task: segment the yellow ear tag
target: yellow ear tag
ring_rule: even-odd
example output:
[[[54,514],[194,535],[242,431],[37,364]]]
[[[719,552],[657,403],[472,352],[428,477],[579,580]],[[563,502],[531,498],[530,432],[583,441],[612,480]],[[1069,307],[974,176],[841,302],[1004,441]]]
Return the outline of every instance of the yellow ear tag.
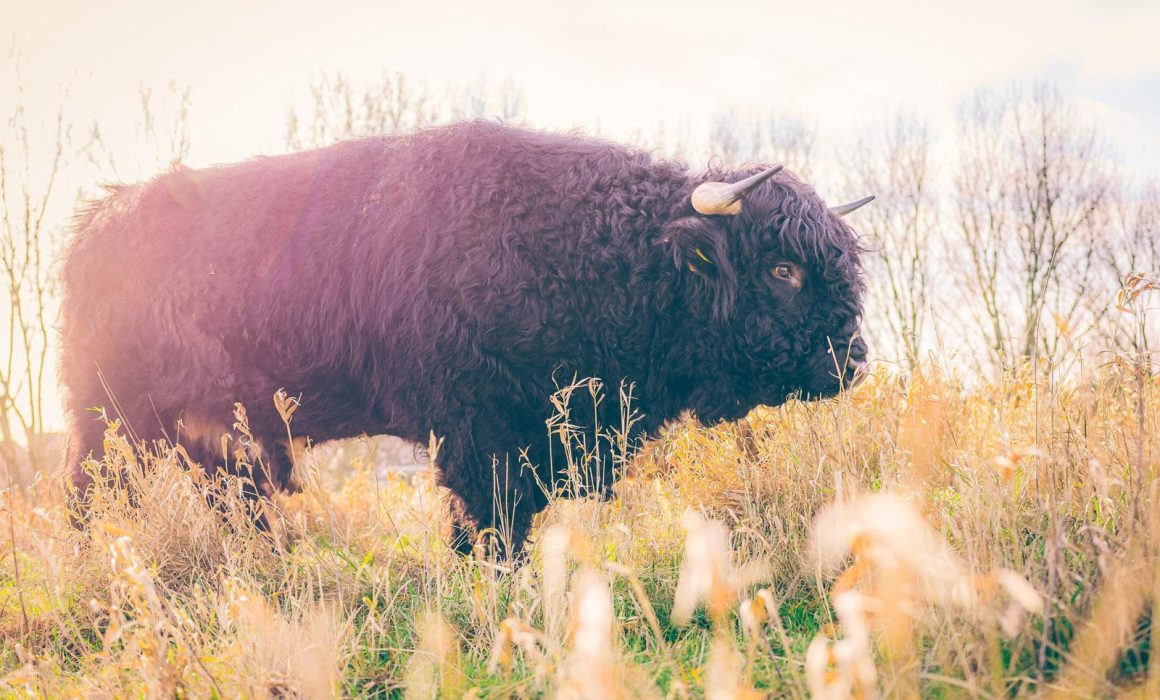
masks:
[[[712,261],[705,256],[699,247],[695,249],[696,254],[704,261],[710,264],[713,264]]]
[[[689,263],[688,262],[688,267],[691,272],[698,273],[699,271],[693,264]]]

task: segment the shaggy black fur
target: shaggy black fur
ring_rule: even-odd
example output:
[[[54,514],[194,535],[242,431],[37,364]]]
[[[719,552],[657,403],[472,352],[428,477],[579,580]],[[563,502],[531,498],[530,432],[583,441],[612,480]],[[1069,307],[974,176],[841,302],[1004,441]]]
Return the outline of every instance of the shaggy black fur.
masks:
[[[178,170],[144,184],[119,188],[82,214],[63,267],[62,373],[71,417],[70,462],[81,494],[91,481],[78,467],[84,456],[101,450],[102,424],[88,408],[105,405],[141,438],[183,439],[195,459],[212,472],[221,461],[219,436],[231,422],[234,402],[244,403],[270,473],[254,475],[262,492],[294,487],[282,424],[270,401],[280,386],[303,396],[293,430],[316,441],[385,432],[425,444],[431,431],[444,440],[437,459],[442,478],[473,525],[493,524],[494,460],[499,459],[503,497],[514,510],[513,538],[518,547],[547,499],[532,474],[513,465],[523,449],[544,483],[554,483],[565,461],[545,428],[553,390],[576,377],[600,377],[610,386],[634,382],[639,435],[650,435],[688,409],[708,424],[740,418],[756,405],[778,405],[796,391],[814,397],[833,396],[849,378],[834,367],[867,354],[857,335],[863,294],[859,239],[809,187],[785,170],[747,196],[740,216],[702,216],[692,210],[689,193],[705,180],[737,181],[754,170],[697,173],[648,153],[593,139],[471,122],[406,135],[349,141],[318,150],[202,170]],[[800,290],[771,272],[782,259],[801,265],[806,279]],[[619,408],[613,400],[601,403],[604,425],[617,425]]]

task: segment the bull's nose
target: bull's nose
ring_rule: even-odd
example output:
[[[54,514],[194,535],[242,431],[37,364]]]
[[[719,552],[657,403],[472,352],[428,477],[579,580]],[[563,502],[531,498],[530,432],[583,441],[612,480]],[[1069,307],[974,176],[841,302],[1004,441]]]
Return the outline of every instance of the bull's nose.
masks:
[[[859,359],[849,358],[846,363],[845,381],[847,387],[854,387],[860,384],[868,375],[869,363],[863,359]]]

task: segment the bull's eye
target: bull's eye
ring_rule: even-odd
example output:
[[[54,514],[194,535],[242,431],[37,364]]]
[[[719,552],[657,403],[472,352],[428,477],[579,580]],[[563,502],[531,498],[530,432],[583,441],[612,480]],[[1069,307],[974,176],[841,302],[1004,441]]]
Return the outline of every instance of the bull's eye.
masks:
[[[803,281],[803,274],[801,268],[792,262],[783,261],[776,264],[772,269],[773,276],[794,286],[800,288]]]

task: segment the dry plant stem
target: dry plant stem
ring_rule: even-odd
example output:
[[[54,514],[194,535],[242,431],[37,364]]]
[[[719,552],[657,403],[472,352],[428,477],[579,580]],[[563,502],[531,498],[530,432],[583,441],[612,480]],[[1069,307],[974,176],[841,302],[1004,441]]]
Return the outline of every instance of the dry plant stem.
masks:
[[[1150,627],[1149,646],[1150,651],[1160,649],[1160,624],[1156,624],[1157,611],[1160,611],[1160,482],[1153,480],[1151,487],[1148,531],[1150,535],[1148,551],[1152,562],[1151,599],[1152,623]],[[1149,657],[1147,676],[1143,697],[1152,698],[1160,697],[1160,653],[1151,653]]]
[[[973,698],[982,698],[985,700],[991,700],[994,698],[1006,697],[1006,695],[992,695],[985,692],[970,682],[966,682],[961,679],[933,673],[919,673],[918,678],[922,680],[931,680],[964,690]]]
[[[997,698],[1006,696],[1003,672],[999,624],[995,622],[987,625],[985,632],[985,639],[987,650],[989,677],[992,696]],[[1041,678],[1042,673],[1040,669],[1039,673]]]
[[[1145,314],[1140,300],[1141,308],[1136,309],[1137,325],[1136,377],[1137,381],[1136,414],[1137,422],[1136,461],[1136,500],[1133,507],[1133,516],[1136,515],[1140,496],[1143,492],[1144,474],[1145,467],[1144,462],[1145,401],[1146,382],[1147,368],[1145,362],[1146,355],[1144,349]],[[1135,517],[1133,517],[1133,526],[1135,525]]]
[[[26,639],[29,635],[31,630],[24,596],[23,584],[19,559],[19,554],[17,549],[15,523],[16,497],[15,484],[12,472],[11,461],[4,459],[8,476],[8,519],[12,558],[13,562],[14,581],[21,614],[23,633]]]
[[[171,599],[162,597],[162,601],[166,607],[171,617],[177,622],[173,627],[181,637],[181,640],[187,648],[194,648],[186,635],[175,608]],[[222,698],[226,696],[216,679],[205,664],[201,654],[196,652],[192,654],[198,666],[205,675],[214,689],[217,697]]]
[[[1134,632],[1139,616],[1152,594],[1154,565],[1150,560],[1148,543],[1142,541],[1138,529],[1125,545],[1123,553],[1109,569],[1090,617],[1076,635],[1069,648],[1070,663],[1060,676],[1052,698],[1080,698],[1093,697],[1107,689],[1105,674]]]
[[[629,582],[631,590],[640,610],[645,617],[654,638],[654,642],[658,648],[667,658],[671,658],[671,654],[660,627],[658,618],[639,578],[632,569],[626,566],[609,561],[606,565],[610,572],[623,576]]]
[[[804,698],[809,697],[805,681],[800,670],[790,657],[792,647],[790,639],[780,614],[780,602],[775,598],[775,605],[771,606],[769,611],[770,621],[778,635],[782,650],[783,656],[786,660],[786,665],[792,675],[795,697]]]

